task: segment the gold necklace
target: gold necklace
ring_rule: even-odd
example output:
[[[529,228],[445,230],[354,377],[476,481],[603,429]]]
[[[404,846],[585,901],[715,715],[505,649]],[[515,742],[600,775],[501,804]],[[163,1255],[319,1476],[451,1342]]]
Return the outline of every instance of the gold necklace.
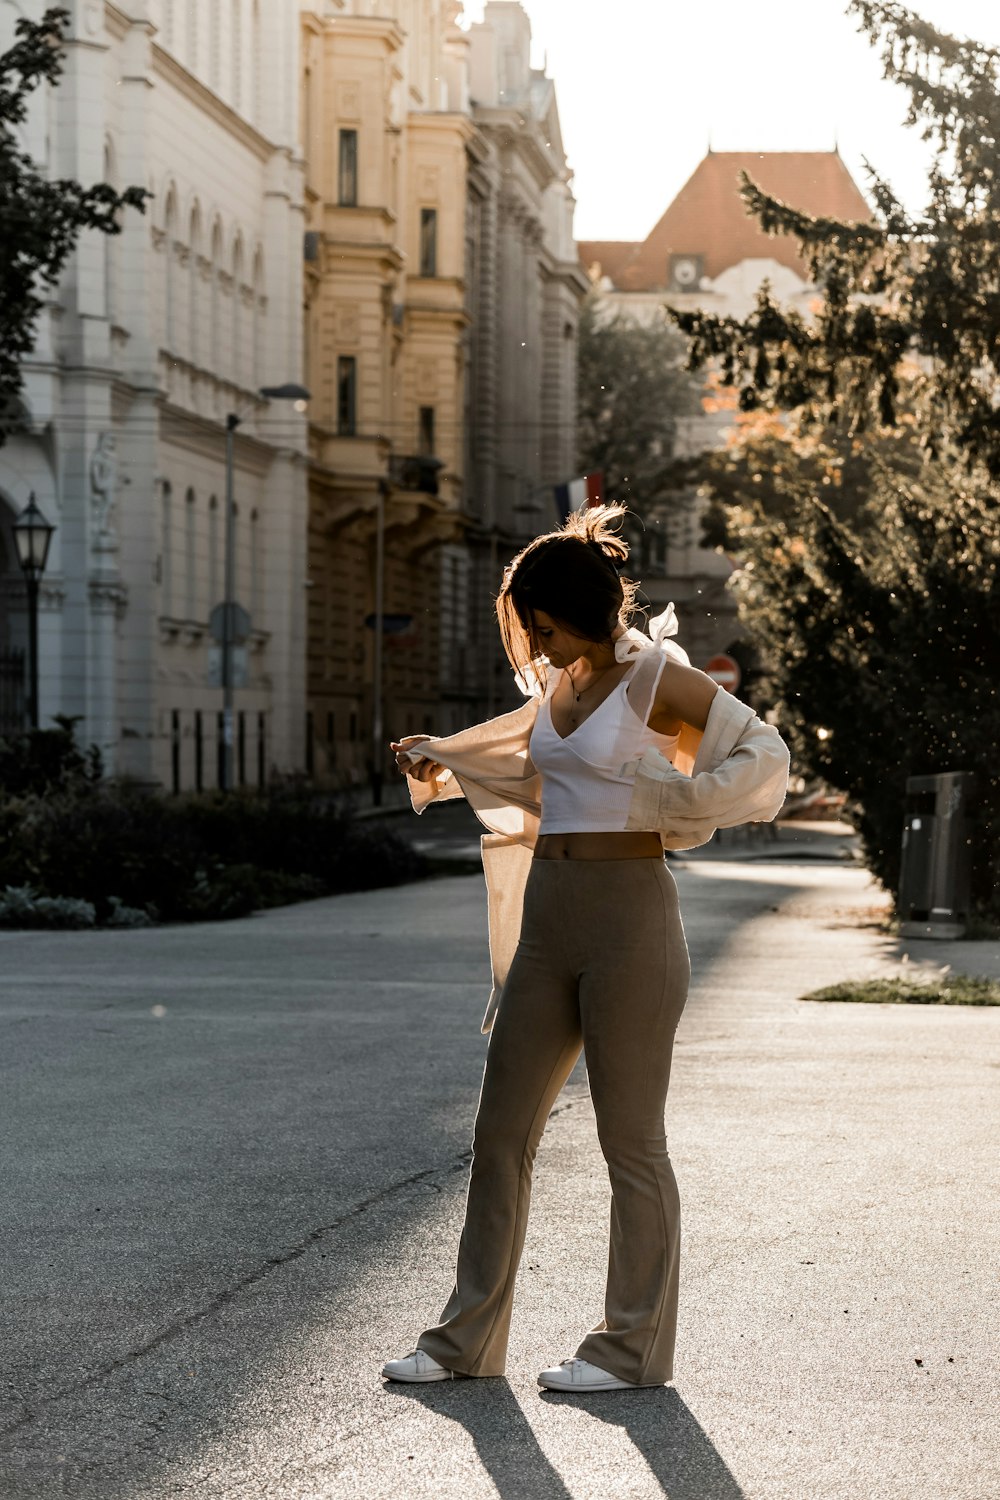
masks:
[[[603,677],[607,672],[611,670],[611,665],[603,669],[599,669],[595,677],[583,688],[577,691],[576,686],[576,682],[571,671],[567,667],[567,675],[569,678],[576,702],[579,703],[583,694],[589,692],[597,679]]]

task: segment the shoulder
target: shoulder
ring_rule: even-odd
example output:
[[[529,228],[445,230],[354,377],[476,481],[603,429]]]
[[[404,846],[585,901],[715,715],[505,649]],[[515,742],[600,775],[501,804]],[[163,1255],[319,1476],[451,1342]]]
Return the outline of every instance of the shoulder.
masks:
[[[673,720],[674,730],[663,732],[677,732],[680,722],[687,723],[700,730],[704,730],[712,706],[720,689],[718,684],[705,673],[698,669],[667,658],[657,684],[652,714],[659,720]]]

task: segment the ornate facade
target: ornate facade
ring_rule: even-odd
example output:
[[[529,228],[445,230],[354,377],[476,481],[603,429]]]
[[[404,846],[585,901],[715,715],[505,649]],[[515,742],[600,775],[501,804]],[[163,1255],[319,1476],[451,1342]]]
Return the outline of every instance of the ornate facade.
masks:
[[[375,747],[375,609],[382,533],[385,624],[382,651],[386,735],[450,730],[497,706],[511,674],[499,666],[492,603],[503,564],[522,540],[555,520],[547,487],[572,475],[575,440],[575,339],[578,308],[586,287],[572,240],[572,199],[551,81],[529,67],[530,28],[520,4],[490,3],[483,24],[462,32],[456,0],[383,0],[303,15],[303,136],[307,143],[307,384],[311,386],[309,698],[313,771],[337,785],[359,784],[387,768],[384,746]]]
[[[259,387],[301,380],[302,170],[297,150],[298,19],[285,0],[233,0],[231,5],[182,4],[182,0],[73,0],[65,70],[59,89],[37,99],[29,140],[35,156],[54,174],[149,187],[147,214],[127,213],[120,237],[84,236],[41,322],[35,354],[28,361],[22,430],[0,450],[0,633],[16,643],[26,624],[9,544],[9,521],[32,491],[57,530],[41,593],[41,722],[57,713],[79,716],[82,743],[98,743],[109,770],[176,789],[216,785],[220,755],[221,690],[213,684],[209,612],[223,597],[226,420],[228,413],[241,418],[235,440],[237,599],[251,612],[245,679],[236,696],[235,768],[238,780],[258,781],[273,769],[301,770],[304,759],[305,421],[290,408],[258,397]],[[43,4],[2,4],[0,44],[8,45],[18,12],[41,16]]]

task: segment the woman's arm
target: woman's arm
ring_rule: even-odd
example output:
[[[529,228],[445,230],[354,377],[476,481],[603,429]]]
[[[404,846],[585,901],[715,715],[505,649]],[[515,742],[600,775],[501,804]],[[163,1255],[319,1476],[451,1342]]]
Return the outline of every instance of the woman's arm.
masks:
[[[703,732],[713,702],[720,686],[702,671],[668,659],[661,674],[649,718],[649,727],[662,735],[675,735],[679,733],[684,722]]]

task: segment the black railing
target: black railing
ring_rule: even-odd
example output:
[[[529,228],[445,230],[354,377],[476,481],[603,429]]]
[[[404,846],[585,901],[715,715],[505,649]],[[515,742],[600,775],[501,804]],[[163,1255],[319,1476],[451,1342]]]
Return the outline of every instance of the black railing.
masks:
[[[20,732],[26,728],[26,666],[25,651],[15,648],[0,648],[0,735]]]

